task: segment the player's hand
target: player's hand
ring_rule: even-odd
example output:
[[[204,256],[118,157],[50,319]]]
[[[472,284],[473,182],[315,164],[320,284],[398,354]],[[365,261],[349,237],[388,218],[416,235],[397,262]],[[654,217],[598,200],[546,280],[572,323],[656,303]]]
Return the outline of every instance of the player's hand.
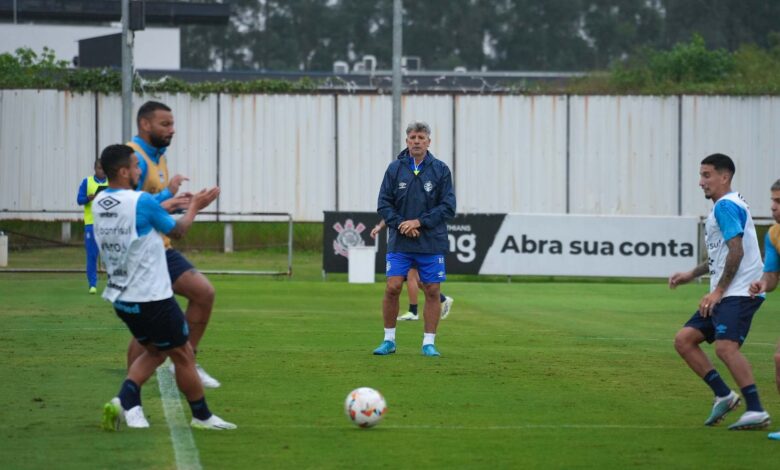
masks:
[[[193,195],[189,206],[190,210],[200,211],[206,207],[210,204],[219,196],[220,190],[217,186],[209,189],[204,189]]]
[[[402,222],[399,226],[399,230],[402,235],[409,236],[410,231],[415,229],[419,229],[421,225],[420,221],[417,218],[412,220],[407,220]],[[419,237],[419,230],[418,235]]]
[[[170,213],[174,213],[186,210],[189,206],[192,197],[192,193],[187,192],[183,192],[161,203],[161,205],[166,211]]]
[[[377,225],[371,230],[370,235],[372,239],[375,239],[378,234],[381,230],[381,226],[379,225]]]
[[[420,231],[417,229],[411,229],[411,230],[407,232],[406,236],[410,237],[411,238],[418,238],[420,235]]]
[[[762,294],[766,292],[767,284],[764,280],[758,280],[760,281],[755,281],[751,283],[748,290],[751,298],[755,298],[756,295]]]
[[[177,174],[170,179],[168,186],[169,191],[174,195],[177,193],[181,185],[185,181],[189,181],[189,178],[179,174]]]
[[[717,289],[709,293],[702,298],[699,305],[699,310],[700,316],[706,318],[711,316],[713,312],[716,305],[721,301],[722,297],[722,293]]]
[[[690,282],[694,277],[691,271],[687,272],[681,273],[675,273],[669,278],[668,283],[670,289],[675,289],[679,285],[684,284]]]

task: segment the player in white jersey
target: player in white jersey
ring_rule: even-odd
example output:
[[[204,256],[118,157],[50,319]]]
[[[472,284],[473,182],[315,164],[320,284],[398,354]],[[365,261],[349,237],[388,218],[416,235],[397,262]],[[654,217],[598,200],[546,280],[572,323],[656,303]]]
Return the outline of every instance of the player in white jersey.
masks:
[[[147,193],[133,190],[137,186],[140,170],[133,149],[125,145],[110,145],[101,153],[101,163],[109,181],[109,187],[96,197],[93,204],[95,238],[108,274],[108,282],[102,297],[113,303],[116,314],[126,325],[136,339],[146,349],[133,361],[117,396],[104,406],[103,427],[107,430],[116,430],[122,420],[130,427],[139,428],[149,427],[141,405],[141,387],[168,356],[174,364],[177,384],[189,403],[193,415],[191,426],[204,429],[236,429],[235,425],[227,422],[210,412],[205,399],[203,388],[196,369],[193,349],[188,340],[189,331],[186,320],[174,297],[168,273],[164,246],[160,233],[180,239],[191,226],[197,213],[214,201],[219,194],[219,188],[205,189],[191,197],[186,213],[177,222]]]
[[[669,279],[669,287],[673,288],[709,273],[710,277],[710,290],[700,301],[698,310],[675,336],[675,348],[691,369],[705,381],[715,394],[714,404],[705,425],[712,426],[722,421],[727,413],[737,407],[741,400],[740,395],[728,387],[700,346],[701,342],[715,343],[715,354],[725,363],[745,398],[747,410],[729,429],[738,430],[766,428],[770,423],[770,416],[762,407],[750,364],[740,349],[748,334],[753,316],[765,299],[761,296],[751,297],[749,290],[751,282],[760,277],[763,268],[755,229],[748,206],[738,193],[732,191],[731,184],[735,170],[734,162],[724,154],[713,154],[701,161],[699,183],[706,197],[714,202],[714,206],[705,223],[705,240],[708,252],[708,261],[687,272],[673,274]]]

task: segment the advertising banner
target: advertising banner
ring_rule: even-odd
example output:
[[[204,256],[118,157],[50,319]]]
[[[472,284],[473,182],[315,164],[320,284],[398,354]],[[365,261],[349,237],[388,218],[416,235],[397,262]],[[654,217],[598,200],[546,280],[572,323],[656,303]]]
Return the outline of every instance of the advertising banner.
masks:
[[[672,272],[690,270],[699,260],[698,217],[686,217],[506,214],[458,214],[448,225],[449,251],[446,255],[447,274],[590,276],[623,277],[668,277]],[[325,212],[323,259],[323,271],[328,272],[348,272],[348,247],[353,246],[368,246],[378,243],[375,263],[376,273],[384,273],[387,231],[382,231],[374,242],[370,237],[370,231],[380,220],[379,214],[366,212]]]
[[[698,262],[698,219],[693,217],[609,216],[571,215],[533,215],[511,214],[506,216],[480,269],[480,274],[642,277],[666,277],[674,272],[692,269]]]

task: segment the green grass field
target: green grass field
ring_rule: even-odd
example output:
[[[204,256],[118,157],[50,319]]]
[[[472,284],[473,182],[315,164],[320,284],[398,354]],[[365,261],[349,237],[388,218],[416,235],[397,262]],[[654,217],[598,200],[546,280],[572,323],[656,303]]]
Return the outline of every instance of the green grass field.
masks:
[[[236,432],[192,432],[202,468],[539,468],[771,468],[780,444],[767,440],[765,431],[737,432],[702,426],[711,405],[710,392],[676,355],[671,338],[691,313],[707,287],[693,284],[670,292],[663,283],[523,282],[447,282],[445,291],[456,299],[451,316],[441,323],[437,342],[442,358],[421,357],[422,322],[398,323],[398,354],[384,358],[370,355],[383,338],[379,308],[384,285],[348,285],[342,275],[320,280],[317,255],[302,253],[293,279],[229,276],[212,276],[219,296],[199,360],[224,386],[206,392],[212,411],[240,426]],[[0,396],[0,467],[14,469],[41,468],[177,468],[170,430],[165,418],[156,377],[144,386],[144,407],[152,428],[106,433],[99,428],[101,405],[115,395],[124,376],[124,354],[129,335],[106,301],[86,294],[82,275],[0,273]],[[780,398],[774,388],[773,346],[780,333],[780,302],[771,296],[755,320],[744,351],[752,362],[764,405],[780,425]],[[347,392],[359,386],[371,386],[385,394],[390,412],[378,427],[364,431],[349,423],[342,410]],[[204,268],[213,262],[207,253],[190,256]],[[735,386],[726,368],[716,362],[730,385]],[[741,407],[724,424],[732,423],[745,408]]]

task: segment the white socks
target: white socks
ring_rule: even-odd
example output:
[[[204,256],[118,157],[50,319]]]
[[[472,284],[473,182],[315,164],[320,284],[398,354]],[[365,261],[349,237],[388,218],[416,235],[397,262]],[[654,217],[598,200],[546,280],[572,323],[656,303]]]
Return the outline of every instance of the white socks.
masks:
[[[384,328],[384,340],[386,341],[390,341],[395,342],[395,336],[396,328]]]
[[[395,342],[395,338],[396,328],[384,328],[384,341],[390,341]],[[423,346],[430,344],[432,345],[434,344],[436,333],[424,333],[423,338]]]

